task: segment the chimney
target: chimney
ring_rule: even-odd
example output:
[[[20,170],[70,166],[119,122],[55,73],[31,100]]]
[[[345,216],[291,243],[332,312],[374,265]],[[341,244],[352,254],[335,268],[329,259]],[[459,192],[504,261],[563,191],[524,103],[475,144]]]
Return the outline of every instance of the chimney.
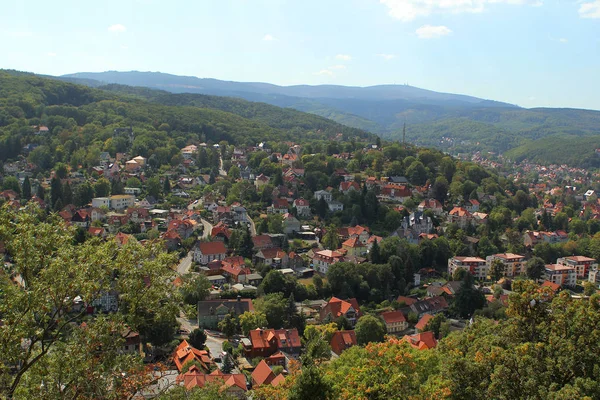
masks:
[[[237,297],[237,302],[241,302],[241,297],[239,294]]]

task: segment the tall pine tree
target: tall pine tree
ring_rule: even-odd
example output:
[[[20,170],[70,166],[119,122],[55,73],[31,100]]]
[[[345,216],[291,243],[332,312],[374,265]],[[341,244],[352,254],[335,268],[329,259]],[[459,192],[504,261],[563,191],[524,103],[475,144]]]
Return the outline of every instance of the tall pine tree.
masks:
[[[62,185],[61,180],[57,177],[56,176],[52,178],[51,183],[51,189],[50,198],[52,207],[56,206],[58,200],[63,198],[62,197],[63,193],[62,192]],[[56,211],[60,211],[55,208],[54,209]],[[62,199],[61,202],[62,204]]]
[[[167,175],[164,180],[164,182],[163,191],[164,195],[168,195],[171,191],[171,186],[170,181]]]
[[[28,176],[26,176],[23,183],[22,188],[22,196],[25,201],[28,201],[32,196],[31,188],[31,184]]]

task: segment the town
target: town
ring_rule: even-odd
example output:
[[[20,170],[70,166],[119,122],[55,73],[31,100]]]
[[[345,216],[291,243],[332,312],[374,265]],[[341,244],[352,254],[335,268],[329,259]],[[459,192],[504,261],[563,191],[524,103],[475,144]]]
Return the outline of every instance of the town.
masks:
[[[59,162],[46,178],[34,174],[35,146],[27,146],[30,157],[4,164],[3,190],[0,197],[8,208],[17,210],[31,203],[46,211],[57,213],[67,226],[75,227],[78,242],[97,239],[125,246],[130,242],[148,243],[159,240],[177,259],[169,285],[182,296],[181,306],[153,342],[139,332],[128,332],[120,352],[139,355],[148,363],[160,363],[166,367],[153,385],[137,393],[148,398],[164,387],[202,388],[214,382],[223,382],[226,395],[244,399],[259,387],[281,385],[310,349],[314,335],[326,340],[324,360],[335,359],[351,347],[396,338],[419,351],[430,351],[449,333],[462,330],[479,317],[504,320],[513,283],[530,278],[554,296],[560,292],[583,300],[596,292],[600,281],[597,262],[600,240],[600,205],[595,184],[560,185],[563,180],[546,176],[542,184],[506,180],[471,162],[458,162],[439,152],[391,143],[347,142],[339,135],[319,149],[318,144],[262,142],[250,147],[226,143],[189,143],[172,156],[170,166],[155,167],[156,160],[135,154],[100,152],[96,164],[82,170]],[[82,306],[89,315],[118,312],[120,292],[113,290]],[[129,128],[115,129],[114,138],[136,134]],[[14,260],[0,241],[8,272]],[[48,127],[34,126],[37,135],[47,134]]]

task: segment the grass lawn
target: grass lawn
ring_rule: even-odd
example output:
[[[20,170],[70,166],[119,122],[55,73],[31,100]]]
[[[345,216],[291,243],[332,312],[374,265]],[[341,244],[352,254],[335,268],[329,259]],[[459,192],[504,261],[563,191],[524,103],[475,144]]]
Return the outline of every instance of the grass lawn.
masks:
[[[298,279],[298,282],[302,283],[303,285],[308,286],[308,285],[313,283],[313,279],[311,278],[305,278],[301,279]],[[324,285],[327,281],[327,279],[326,277],[322,277]]]

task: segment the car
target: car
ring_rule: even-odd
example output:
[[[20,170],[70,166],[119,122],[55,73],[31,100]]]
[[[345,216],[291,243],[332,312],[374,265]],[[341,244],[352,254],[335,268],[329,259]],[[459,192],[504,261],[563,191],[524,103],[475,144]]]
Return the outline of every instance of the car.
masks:
[[[186,329],[179,329],[177,332],[178,334],[183,335],[189,335],[190,333],[190,331]]]

